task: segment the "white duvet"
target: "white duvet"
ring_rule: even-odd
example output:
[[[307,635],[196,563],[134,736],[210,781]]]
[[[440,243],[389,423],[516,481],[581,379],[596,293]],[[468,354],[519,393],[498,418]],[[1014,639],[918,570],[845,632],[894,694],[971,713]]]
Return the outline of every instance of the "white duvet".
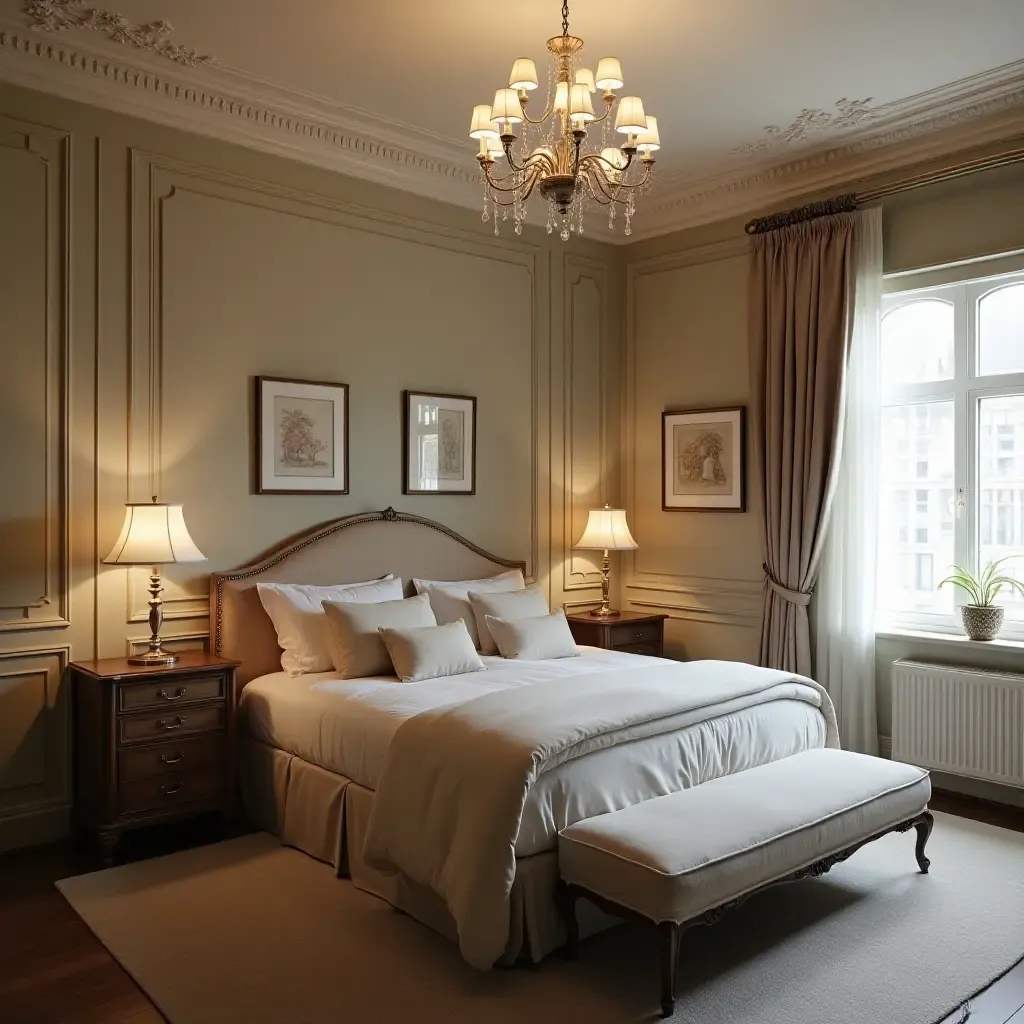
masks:
[[[254,738],[344,776],[375,791],[386,764],[391,741],[400,724],[420,712],[465,701],[484,694],[571,676],[634,668],[638,673],[666,664],[661,659],[581,647],[582,657],[536,662],[514,661],[484,656],[486,671],[414,683],[401,683],[390,677],[344,681],[327,672],[292,678],[280,672],[254,679],[244,688],[239,709],[241,729]],[[678,731],[612,747],[566,763],[544,774],[531,789],[514,849],[519,857],[554,848],[559,830],[580,819],[603,813],[826,744],[827,729],[817,692],[804,687],[797,698],[773,700],[691,725]]]

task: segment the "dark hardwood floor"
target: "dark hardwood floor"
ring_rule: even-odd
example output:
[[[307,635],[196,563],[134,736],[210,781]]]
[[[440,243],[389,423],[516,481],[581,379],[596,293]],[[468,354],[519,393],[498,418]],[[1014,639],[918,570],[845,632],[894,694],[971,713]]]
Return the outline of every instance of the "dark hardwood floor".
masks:
[[[96,868],[96,862],[67,843],[9,854],[0,859],[0,1024],[161,1024],[163,1017],[60,896],[53,883],[60,878]],[[1024,1024],[1024,962],[1018,965],[971,1001],[969,1024]],[[210,825],[199,822],[193,830],[153,830],[137,837],[127,836],[118,860],[152,856],[219,837]],[[932,808],[1024,832],[1024,810],[937,791],[932,800]],[[954,1024],[966,1020],[961,1010],[950,1015],[942,1024]]]

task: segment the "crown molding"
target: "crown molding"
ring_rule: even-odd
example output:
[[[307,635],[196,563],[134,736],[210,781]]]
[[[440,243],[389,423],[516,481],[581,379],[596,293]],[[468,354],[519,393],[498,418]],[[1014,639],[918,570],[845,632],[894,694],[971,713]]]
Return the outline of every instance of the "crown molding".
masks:
[[[126,48],[94,31],[91,37],[35,30],[0,14],[0,79],[292,159],[474,209],[480,202],[479,172],[467,147],[457,141],[212,62],[188,67],[157,50]],[[778,204],[976,146],[998,142],[1024,133],[1024,60],[904,100],[869,108],[861,118],[810,118],[811,131],[765,128],[768,141],[737,148],[718,169],[666,171],[638,211],[631,236],[606,231],[601,218],[591,220],[590,237],[621,245],[728,218],[752,214]],[[816,112],[807,110],[796,115],[796,126]],[[867,101],[843,101],[864,108]]]

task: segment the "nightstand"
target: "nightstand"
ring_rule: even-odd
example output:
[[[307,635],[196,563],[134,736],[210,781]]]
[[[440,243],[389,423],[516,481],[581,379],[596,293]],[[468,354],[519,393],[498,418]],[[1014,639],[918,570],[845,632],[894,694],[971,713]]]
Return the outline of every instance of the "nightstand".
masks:
[[[624,611],[614,618],[601,618],[584,613],[566,615],[574,640],[579,644],[643,655],[664,657],[664,624],[667,614],[643,614]]]
[[[96,839],[106,867],[110,866],[116,841],[126,829],[218,809],[230,820],[234,798],[234,748],[235,672],[238,663],[198,651],[184,651],[175,664],[154,667],[134,665],[122,658],[75,662],[69,666],[75,711],[75,820],[78,828]]]

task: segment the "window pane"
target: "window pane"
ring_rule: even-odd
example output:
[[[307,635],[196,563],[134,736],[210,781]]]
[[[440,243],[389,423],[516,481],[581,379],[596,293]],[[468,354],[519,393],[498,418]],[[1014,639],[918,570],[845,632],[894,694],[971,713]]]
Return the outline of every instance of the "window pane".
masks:
[[[954,559],[954,414],[951,400],[884,407],[882,411],[882,452],[879,537],[878,606],[891,611],[952,613],[955,596],[949,588],[934,589]],[[907,459],[906,452],[912,449],[917,454],[914,460]]]
[[[981,399],[979,403],[979,547],[981,568],[996,559],[1009,558],[1002,569],[1024,580],[1024,394]],[[1024,620],[1024,598],[1016,591],[1004,590],[996,600],[1007,607],[1007,617]]]
[[[882,382],[885,387],[902,384],[952,379],[954,372],[954,308],[951,303],[934,299],[922,299],[908,302],[893,309],[884,316],[881,329]]]
[[[983,375],[1024,372],[1024,283],[1002,287],[989,293],[980,300],[978,308],[979,336],[979,372]]]

